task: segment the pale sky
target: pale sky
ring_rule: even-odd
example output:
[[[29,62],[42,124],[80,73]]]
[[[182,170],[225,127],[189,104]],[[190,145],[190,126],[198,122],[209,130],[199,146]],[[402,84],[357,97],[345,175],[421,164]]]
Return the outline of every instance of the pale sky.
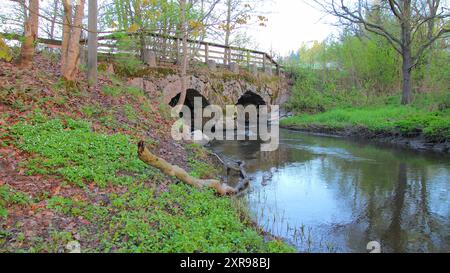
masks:
[[[329,24],[334,19],[328,16],[324,18],[324,14],[314,8],[312,0],[272,0],[272,3],[268,3],[264,8],[270,12],[265,16],[269,19],[266,27],[259,27],[255,26],[249,28],[248,32],[259,46],[261,50],[268,51],[272,48],[274,52],[283,55],[287,55],[290,51],[294,51],[298,50],[303,42],[308,42],[316,40],[321,41],[328,37],[330,34],[338,32],[335,28]]]

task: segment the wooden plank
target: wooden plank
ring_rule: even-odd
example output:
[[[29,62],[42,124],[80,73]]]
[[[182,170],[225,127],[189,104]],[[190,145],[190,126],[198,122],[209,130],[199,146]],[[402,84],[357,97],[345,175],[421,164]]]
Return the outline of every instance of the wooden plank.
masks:
[[[204,53],[205,60],[213,58],[212,54],[220,54],[224,56],[221,58],[214,57],[214,59],[225,59],[225,55],[228,60],[233,60],[233,57],[243,57],[243,61],[246,61],[249,65],[254,59],[263,60],[263,68],[267,65],[272,65],[279,70],[283,69],[271,56],[264,52],[260,51],[236,47],[231,46],[227,47],[223,45],[215,43],[188,39],[188,42],[191,44],[190,49],[196,51],[195,56],[202,56],[197,53],[201,52]],[[164,43],[170,45],[172,43],[177,50],[172,50],[169,45],[164,54],[169,55],[173,54],[177,56],[180,54],[179,47],[179,43],[180,39],[175,36],[158,34],[158,33],[145,33],[146,36],[151,38],[160,39],[152,44],[156,47]],[[115,43],[120,36],[116,34],[110,34],[98,38],[99,41],[105,41],[111,44],[103,43],[98,46],[114,49],[116,48]],[[61,46],[61,41],[52,39],[38,38],[38,42],[44,44],[56,46]],[[22,35],[1,33],[6,39],[20,40],[23,36]],[[80,44],[85,44],[88,39],[80,40]],[[138,35],[136,34],[125,34],[130,37]]]

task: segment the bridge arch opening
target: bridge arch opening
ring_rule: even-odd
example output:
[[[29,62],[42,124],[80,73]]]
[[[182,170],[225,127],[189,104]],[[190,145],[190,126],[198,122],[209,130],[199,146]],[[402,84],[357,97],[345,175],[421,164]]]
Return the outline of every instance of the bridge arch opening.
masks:
[[[263,98],[259,95],[253,92],[249,91],[248,91],[242,95],[238,100],[236,106],[240,105],[246,107],[252,105],[256,106],[257,111],[258,111],[260,106],[262,106],[266,105],[266,103]],[[245,112],[245,125],[249,127],[245,130],[253,130],[253,133],[257,133],[254,131],[258,128],[254,128],[250,129],[250,122],[252,120],[249,113]],[[257,114],[257,116],[255,122],[259,122],[259,111]],[[251,132],[245,132],[248,134]],[[255,125],[254,123],[253,126]]]
[[[191,131],[200,130],[203,128],[195,128],[194,119],[195,119],[194,114],[195,97],[196,98],[201,98],[202,102],[202,107],[203,109],[210,105],[209,101],[195,89],[188,89],[186,93],[186,97],[184,103],[184,105],[188,107],[190,109],[191,115]],[[179,93],[174,97],[172,98],[169,104],[171,107],[175,107],[179,102],[181,98],[181,93]],[[183,118],[182,113],[180,113],[180,118]],[[204,123],[208,120],[204,120],[203,124]]]
[[[257,106],[266,105],[266,103],[262,97],[255,93],[250,91],[249,91],[245,93],[238,99],[238,101],[236,105],[243,105],[244,107],[249,105],[253,105]]]

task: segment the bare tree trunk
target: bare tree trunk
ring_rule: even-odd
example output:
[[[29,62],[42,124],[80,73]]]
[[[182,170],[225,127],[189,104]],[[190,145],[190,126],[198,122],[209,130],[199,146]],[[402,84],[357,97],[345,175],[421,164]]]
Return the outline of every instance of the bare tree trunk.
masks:
[[[181,18],[182,45],[183,51],[182,57],[181,72],[181,94],[179,102],[179,106],[184,104],[184,102],[186,98],[187,86],[186,78],[189,58],[188,45],[188,34],[186,16],[186,0],[180,0]]]
[[[52,21],[50,23],[50,39],[54,39],[55,37],[55,33],[54,35],[55,30],[56,20],[58,16],[59,1],[58,0],[54,0],[53,12],[52,17]]]
[[[229,63],[228,59],[229,55],[229,53],[227,47],[231,46],[230,45],[231,27],[231,4],[232,6],[231,0],[227,0],[227,14],[225,30],[225,46],[224,61],[224,65],[228,65]]]
[[[64,29],[62,47],[62,65],[61,69],[63,79],[68,82],[74,82],[78,69],[77,65],[78,63],[80,52],[80,41],[82,21],[84,13],[84,6],[85,0],[78,0],[75,9],[75,15],[72,21],[72,6],[69,1],[63,1],[65,14],[64,17],[64,22],[69,25],[64,25]]]
[[[402,50],[401,50],[403,62],[402,65],[402,74],[403,78],[402,91],[402,99],[401,103],[404,105],[410,104],[412,100],[411,95],[412,84],[411,81],[411,72],[413,65],[412,53],[411,48],[412,44],[411,33],[411,21],[410,23],[411,5],[410,0],[405,0],[403,4],[403,16],[401,23],[401,30]]]
[[[428,7],[430,11],[430,16],[436,17],[440,3],[440,0],[427,0]],[[429,42],[432,42],[433,38],[433,32],[435,28],[435,20],[429,20],[427,23],[428,32],[427,33],[427,38]],[[426,61],[426,70],[429,74],[430,70],[430,66],[432,58],[433,52],[433,45],[430,46],[430,51],[428,57]]]
[[[70,3],[66,1],[63,1],[64,16],[63,17],[63,33],[61,51],[61,75],[65,74],[67,58],[68,58],[68,49],[71,36],[72,17],[72,7]]]
[[[145,34],[141,31],[139,34],[140,53],[141,61],[145,63],[148,59],[148,55],[147,46],[145,38]]]
[[[28,69],[32,67],[32,63],[35,49],[35,43],[37,39],[38,31],[39,6],[39,0],[30,0],[29,5],[29,14],[26,21],[24,26],[25,30],[25,38],[21,46],[21,51],[19,60],[18,64],[20,68]]]
[[[97,36],[97,0],[89,0],[89,10],[88,27],[89,31],[88,36],[88,82],[90,87],[97,87],[97,78],[98,74],[97,69],[97,49],[98,45]]]
[[[142,140],[138,145],[138,155],[141,160],[149,165],[158,169],[163,173],[169,176],[178,178],[181,181],[187,184],[200,189],[206,188],[210,188],[215,190],[218,194],[223,195],[233,195],[239,192],[238,190],[220,182],[221,181],[215,180],[204,180],[195,178],[189,175],[186,171],[181,168],[177,166],[172,165],[165,160],[154,155],[145,147],[145,144]]]
[[[412,94],[411,70],[412,64],[412,60],[410,50],[405,50],[407,51],[404,51],[402,56],[403,60],[402,67],[402,74],[403,78],[402,89],[402,103],[403,105],[407,105],[411,103],[412,99],[411,92]]]

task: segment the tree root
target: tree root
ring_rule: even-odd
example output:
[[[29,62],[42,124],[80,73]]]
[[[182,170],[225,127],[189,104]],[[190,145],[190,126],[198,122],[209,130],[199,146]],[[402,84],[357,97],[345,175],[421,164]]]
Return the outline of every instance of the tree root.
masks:
[[[165,160],[156,156],[149,151],[146,147],[144,141],[140,141],[138,145],[138,155],[139,159],[145,163],[158,169],[165,174],[169,176],[175,177],[187,184],[200,189],[206,188],[210,188],[215,190],[219,194],[223,196],[228,195],[234,195],[238,193],[238,190],[220,182],[220,181],[211,179],[207,180],[198,179],[191,176],[183,169],[177,166],[172,165]]]

